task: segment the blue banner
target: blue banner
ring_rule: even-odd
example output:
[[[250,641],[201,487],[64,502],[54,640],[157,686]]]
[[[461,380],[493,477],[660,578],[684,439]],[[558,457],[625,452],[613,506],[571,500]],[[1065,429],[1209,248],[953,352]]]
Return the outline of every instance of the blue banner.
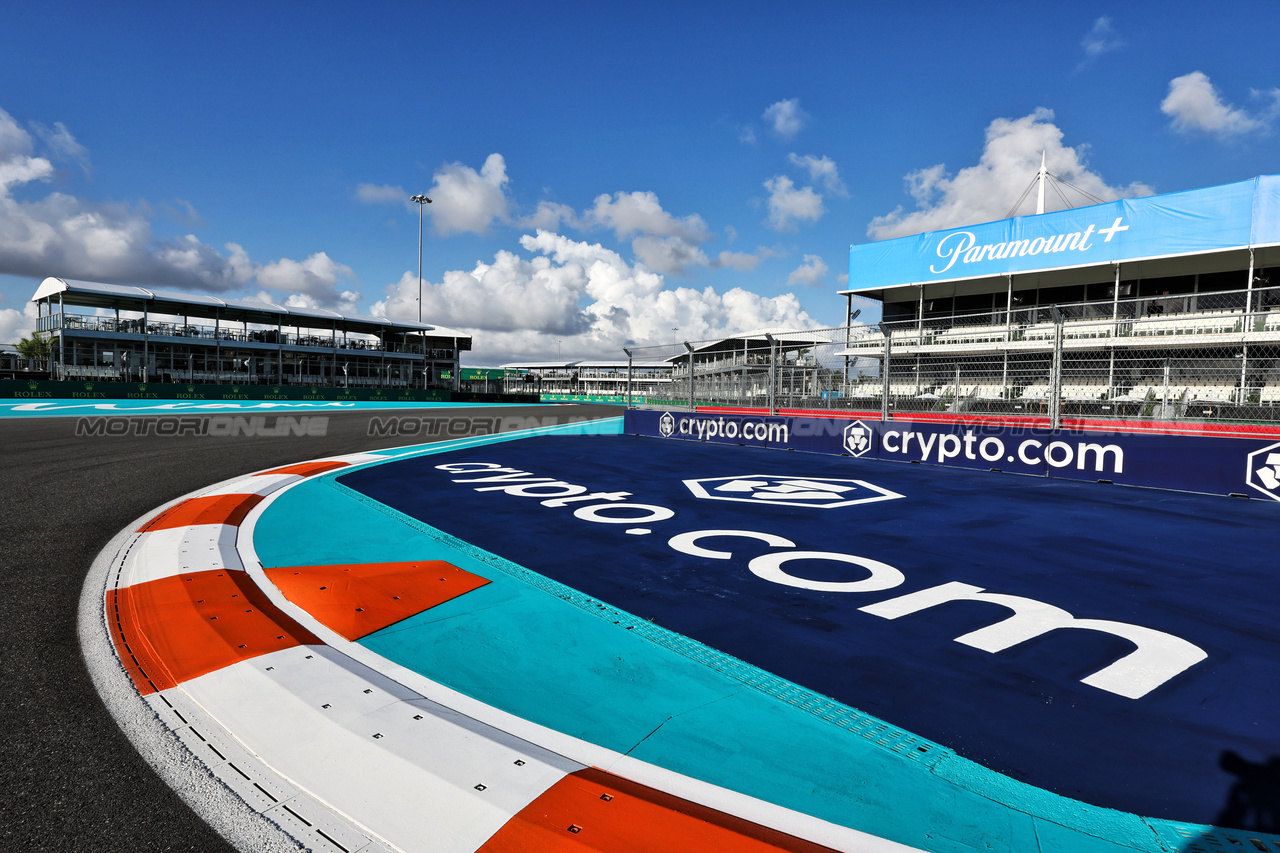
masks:
[[[856,290],[943,281],[1170,256],[1280,242],[1280,176],[1266,176],[1218,187],[1113,202],[1076,209],[1022,217],[850,247],[850,290]]]
[[[671,439],[759,447],[1043,476],[1280,501],[1280,443],[1270,439],[1249,439],[1208,436],[1154,435],[1081,430],[1059,430],[979,424],[862,420],[628,410],[625,414],[623,432]]]

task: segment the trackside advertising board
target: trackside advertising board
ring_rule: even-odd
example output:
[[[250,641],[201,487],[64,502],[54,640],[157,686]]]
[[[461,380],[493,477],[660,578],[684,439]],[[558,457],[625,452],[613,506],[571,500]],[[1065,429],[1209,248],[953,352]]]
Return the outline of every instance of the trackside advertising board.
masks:
[[[1238,495],[1280,501],[1280,441],[1202,436],[1133,434],[1087,430],[1050,430],[1011,426],[751,415],[733,415],[631,410],[625,413],[624,432],[675,441],[698,441],[1007,472],[1225,495]]]

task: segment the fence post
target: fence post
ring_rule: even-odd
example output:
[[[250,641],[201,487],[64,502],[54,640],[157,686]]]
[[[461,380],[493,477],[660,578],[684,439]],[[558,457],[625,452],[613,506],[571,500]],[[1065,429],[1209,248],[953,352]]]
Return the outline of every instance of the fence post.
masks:
[[[775,392],[776,378],[775,339],[768,332],[764,336],[769,345],[768,387],[767,388],[766,399],[769,409],[769,415],[775,414]]]
[[[687,342],[683,342],[688,353],[689,385],[689,390],[688,402],[690,414],[695,412],[694,401],[694,348]]]
[[[881,420],[886,422],[889,418],[890,375],[892,328],[883,322],[878,325],[884,337],[884,346],[881,369],[882,377]]]
[[[633,367],[633,355],[630,349],[624,347],[624,351],[628,357],[626,393],[626,409],[632,408],[632,389]]]
[[[1050,427],[1054,432],[1061,428],[1061,399],[1063,364],[1063,333],[1064,317],[1055,304],[1050,309],[1055,327],[1054,346],[1051,366],[1049,403],[1050,409]]]
[[[1161,418],[1166,419],[1172,419],[1170,416],[1171,413],[1169,405],[1169,385],[1171,362],[1170,358],[1166,357],[1164,362],[1163,375],[1163,384],[1161,414]]]
[[[1248,350],[1248,342],[1242,343],[1241,354],[1241,361],[1240,384],[1238,395],[1238,404],[1243,406],[1247,404],[1248,400],[1247,386]]]

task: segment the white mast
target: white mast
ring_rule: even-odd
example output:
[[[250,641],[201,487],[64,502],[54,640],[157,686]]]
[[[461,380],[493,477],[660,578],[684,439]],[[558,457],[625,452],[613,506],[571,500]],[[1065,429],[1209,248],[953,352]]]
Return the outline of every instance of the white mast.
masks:
[[[1047,171],[1045,163],[1045,151],[1042,150],[1042,160],[1038,175],[1038,190],[1036,215],[1045,213],[1045,187],[1047,179]]]

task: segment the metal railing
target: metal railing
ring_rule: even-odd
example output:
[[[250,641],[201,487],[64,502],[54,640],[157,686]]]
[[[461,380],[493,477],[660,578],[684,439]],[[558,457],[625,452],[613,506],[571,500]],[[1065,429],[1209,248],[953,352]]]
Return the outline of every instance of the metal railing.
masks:
[[[218,341],[257,343],[344,350],[408,353],[422,354],[422,345],[410,343],[405,344],[358,338],[350,338],[340,335],[300,334],[269,329],[239,329],[232,327],[167,322],[93,315],[63,313],[39,317],[37,331],[50,331],[61,329]]]

